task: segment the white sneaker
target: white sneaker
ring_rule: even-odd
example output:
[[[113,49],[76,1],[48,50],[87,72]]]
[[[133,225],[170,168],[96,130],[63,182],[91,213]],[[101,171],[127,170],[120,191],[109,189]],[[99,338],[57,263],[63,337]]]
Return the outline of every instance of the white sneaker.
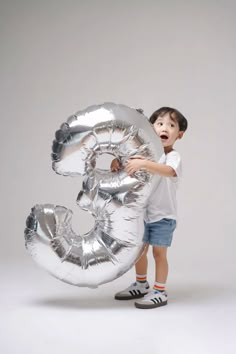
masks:
[[[165,291],[161,292],[156,290],[153,290],[146,295],[145,295],[143,299],[139,301],[135,302],[135,307],[143,309],[149,309],[158,307],[162,306],[167,305],[168,301],[168,296],[166,292]]]
[[[133,282],[129,287],[122,291],[115,294],[115,299],[118,300],[124,300],[135,299],[140,298],[147,294],[148,294],[149,285],[148,282],[143,283],[137,282]]]

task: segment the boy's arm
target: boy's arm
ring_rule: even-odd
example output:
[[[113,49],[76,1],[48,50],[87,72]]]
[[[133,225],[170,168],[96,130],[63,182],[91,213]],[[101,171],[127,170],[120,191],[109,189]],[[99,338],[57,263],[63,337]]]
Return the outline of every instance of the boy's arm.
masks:
[[[145,163],[145,169],[149,172],[155,174],[156,174],[167,177],[172,177],[176,176],[176,173],[174,169],[170,166],[163,164],[151,161],[145,160],[144,159]]]
[[[153,174],[157,174],[161,176],[168,177],[172,177],[176,176],[176,173],[174,169],[170,166],[148,160],[138,158],[136,159],[130,159],[127,164],[125,169],[129,176],[130,175],[141,169],[144,169]]]

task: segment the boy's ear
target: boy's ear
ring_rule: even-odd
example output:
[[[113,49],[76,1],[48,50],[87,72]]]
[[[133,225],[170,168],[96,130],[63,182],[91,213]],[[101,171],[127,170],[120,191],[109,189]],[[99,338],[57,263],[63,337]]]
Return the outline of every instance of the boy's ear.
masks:
[[[184,131],[180,131],[178,135],[178,139],[181,139],[183,137],[184,133]]]

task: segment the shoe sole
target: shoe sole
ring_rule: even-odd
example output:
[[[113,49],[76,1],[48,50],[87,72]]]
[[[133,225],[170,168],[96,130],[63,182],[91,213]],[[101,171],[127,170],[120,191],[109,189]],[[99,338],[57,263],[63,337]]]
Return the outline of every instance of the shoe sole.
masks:
[[[148,292],[147,293],[132,295],[128,295],[124,296],[120,295],[115,295],[115,297],[113,297],[117,300],[129,300],[141,298],[145,296]]]
[[[167,305],[168,303],[168,301],[163,301],[163,302],[155,304],[140,304],[135,302],[135,307],[141,309],[151,309]]]

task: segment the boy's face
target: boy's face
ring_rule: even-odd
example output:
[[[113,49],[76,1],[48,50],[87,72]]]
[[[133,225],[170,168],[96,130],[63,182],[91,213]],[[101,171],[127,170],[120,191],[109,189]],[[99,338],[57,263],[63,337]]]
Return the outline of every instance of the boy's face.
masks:
[[[156,133],[161,139],[162,144],[164,148],[167,147],[172,147],[177,139],[181,139],[183,135],[184,132],[179,130],[179,125],[177,121],[173,118],[171,117],[169,113],[167,113],[162,116],[159,116],[153,125],[154,129]]]

